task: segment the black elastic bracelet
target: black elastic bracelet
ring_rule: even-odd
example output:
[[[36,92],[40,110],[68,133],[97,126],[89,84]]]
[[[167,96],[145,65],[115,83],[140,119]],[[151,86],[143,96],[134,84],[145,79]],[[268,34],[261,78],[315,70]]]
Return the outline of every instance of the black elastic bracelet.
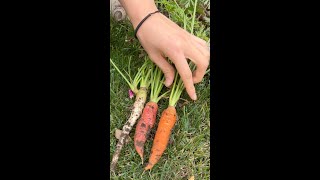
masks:
[[[158,10],[154,12],[147,15],[137,26],[134,32],[135,38],[137,38],[138,39],[136,35],[138,30],[139,30],[140,26],[142,25],[144,21],[152,15],[161,11]]]

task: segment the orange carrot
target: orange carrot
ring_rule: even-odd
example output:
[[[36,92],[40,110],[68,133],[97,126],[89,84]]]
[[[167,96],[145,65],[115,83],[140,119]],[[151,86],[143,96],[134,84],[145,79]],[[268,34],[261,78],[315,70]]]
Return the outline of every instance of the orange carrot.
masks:
[[[175,124],[177,117],[176,110],[174,106],[169,106],[168,108],[164,110],[161,116],[159,123],[154,140],[148,165],[145,168],[145,170],[151,169],[159,160],[166,148],[168,144],[171,133],[172,130]]]
[[[154,126],[156,118],[158,107],[157,103],[153,102],[148,102],[145,107],[142,114],[140,119],[137,124],[134,138],[134,142],[135,148],[138,153],[143,161],[144,145],[147,139],[147,137],[152,127]]]

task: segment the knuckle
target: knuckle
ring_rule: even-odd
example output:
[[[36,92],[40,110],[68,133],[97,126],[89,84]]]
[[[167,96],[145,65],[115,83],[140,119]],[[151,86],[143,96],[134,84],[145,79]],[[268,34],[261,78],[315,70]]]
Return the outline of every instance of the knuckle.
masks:
[[[169,74],[174,75],[175,73],[175,69],[171,66],[169,66],[168,71]]]
[[[178,37],[180,38],[173,38],[173,40],[172,47],[177,49],[181,49],[183,44],[183,42],[182,38]]]
[[[170,76],[174,75],[174,71],[173,68],[169,67],[171,68],[166,68],[162,70],[164,75],[166,76]]]
[[[168,51],[169,51],[168,55],[171,56],[175,56],[181,52],[181,50],[179,46],[175,45],[175,43],[173,43],[169,48],[168,46]]]
[[[173,44],[171,48],[172,51],[179,52],[181,51],[181,43],[180,42],[177,42],[173,43]]]

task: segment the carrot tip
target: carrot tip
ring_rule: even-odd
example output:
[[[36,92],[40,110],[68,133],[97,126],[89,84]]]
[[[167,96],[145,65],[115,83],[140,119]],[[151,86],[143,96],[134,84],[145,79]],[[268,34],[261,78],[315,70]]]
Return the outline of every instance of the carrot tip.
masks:
[[[152,167],[149,163],[145,168],[145,170],[150,170]]]
[[[143,159],[144,161],[143,157],[143,153],[139,152],[138,153],[142,161],[142,165],[143,163]]]

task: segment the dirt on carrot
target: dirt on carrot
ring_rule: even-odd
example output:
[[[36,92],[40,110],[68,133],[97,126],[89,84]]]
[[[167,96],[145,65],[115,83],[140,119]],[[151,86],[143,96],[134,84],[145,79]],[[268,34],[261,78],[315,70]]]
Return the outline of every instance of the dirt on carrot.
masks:
[[[157,103],[153,102],[148,102],[145,107],[141,116],[141,119],[139,120],[137,125],[136,128],[134,139],[134,145],[136,150],[140,156],[142,160],[142,164],[143,163],[144,145],[151,130],[151,129],[154,125],[156,120],[156,116],[158,108],[158,107]]]

